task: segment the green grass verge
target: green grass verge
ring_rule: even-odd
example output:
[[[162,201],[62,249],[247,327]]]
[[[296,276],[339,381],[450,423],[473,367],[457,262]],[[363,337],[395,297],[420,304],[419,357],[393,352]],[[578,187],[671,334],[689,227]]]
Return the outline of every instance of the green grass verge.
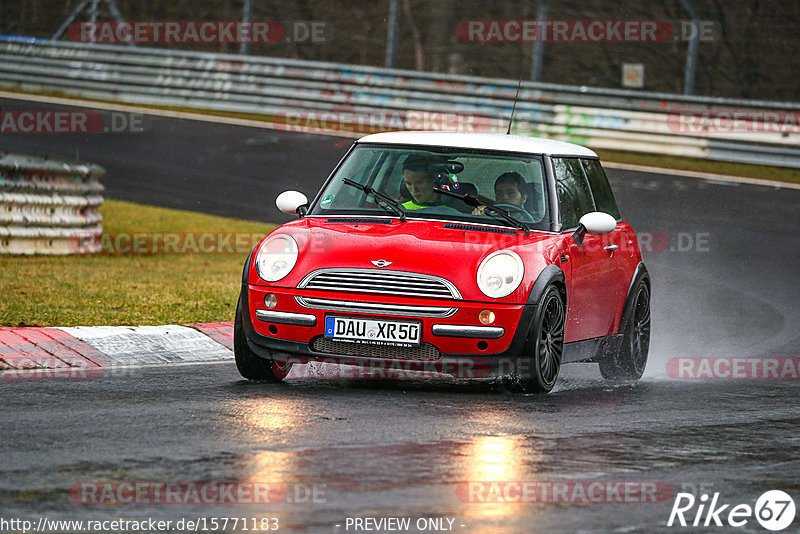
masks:
[[[209,234],[213,236],[232,234],[242,236],[242,243],[250,243],[273,228],[267,224],[109,200],[102,205],[104,232],[111,238],[105,243],[119,243],[122,248],[134,247],[133,234],[177,235],[180,245],[172,250],[191,251],[187,253],[108,254],[65,256],[0,256],[0,326],[54,326],[180,324],[233,320],[243,265],[249,251],[235,245],[235,237],[231,247],[222,246],[223,253],[204,253],[197,250],[219,250],[207,241],[202,247],[186,235]]]

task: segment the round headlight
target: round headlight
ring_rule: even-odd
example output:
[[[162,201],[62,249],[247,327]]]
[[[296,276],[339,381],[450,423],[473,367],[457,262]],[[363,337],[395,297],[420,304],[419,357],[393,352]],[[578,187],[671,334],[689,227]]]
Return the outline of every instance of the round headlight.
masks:
[[[491,298],[499,298],[507,296],[517,289],[522,280],[524,272],[524,265],[520,257],[513,251],[503,250],[492,253],[482,261],[477,274],[478,287],[485,295]]]
[[[269,238],[263,242],[258,251],[256,258],[256,267],[259,277],[268,282],[274,282],[280,280],[290,273],[296,262],[298,255],[298,247],[296,242],[291,236],[284,234],[278,234]]]

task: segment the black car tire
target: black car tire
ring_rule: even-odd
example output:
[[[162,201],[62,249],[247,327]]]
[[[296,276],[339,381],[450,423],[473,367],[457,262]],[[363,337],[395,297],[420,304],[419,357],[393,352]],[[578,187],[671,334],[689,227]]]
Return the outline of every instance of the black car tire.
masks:
[[[563,355],[566,314],[564,301],[558,289],[551,285],[543,294],[538,304],[525,346],[514,364],[514,369],[506,378],[506,386],[513,391],[525,393],[548,393],[554,388],[559,372]]]
[[[242,312],[242,299],[241,294],[237,305],[234,326],[234,353],[237,369],[243,377],[249,380],[260,381],[281,382],[291,369],[292,363],[264,359],[255,354],[248,345],[244,334]]]
[[[650,289],[645,277],[640,277],[633,287],[631,305],[621,326],[620,331],[623,335],[621,347],[618,352],[607,355],[599,361],[600,372],[605,379],[615,381],[626,381],[637,380],[642,377],[648,360],[650,333]]]

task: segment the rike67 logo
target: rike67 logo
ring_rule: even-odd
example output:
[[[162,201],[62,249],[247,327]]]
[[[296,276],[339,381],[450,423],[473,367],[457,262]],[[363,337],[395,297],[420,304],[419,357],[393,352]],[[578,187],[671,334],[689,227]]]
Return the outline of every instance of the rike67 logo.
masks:
[[[714,493],[709,503],[709,495],[703,494],[697,500],[692,493],[677,493],[667,526],[696,527],[745,527],[753,518],[764,528],[771,531],[780,531],[785,529],[794,522],[796,510],[795,504],[791,496],[780,490],[772,490],[764,493],[760,496],[753,507],[748,504],[731,505],[720,502],[720,496],[718,492]]]

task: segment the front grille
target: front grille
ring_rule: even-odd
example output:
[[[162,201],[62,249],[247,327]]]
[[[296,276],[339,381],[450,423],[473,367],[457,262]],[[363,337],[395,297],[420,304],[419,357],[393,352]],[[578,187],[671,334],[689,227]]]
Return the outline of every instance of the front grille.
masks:
[[[311,342],[311,350],[318,353],[346,356],[366,357],[399,360],[430,361],[438,360],[440,356],[439,350],[434,346],[428,343],[423,343],[418,347],[399,347],[353,343],[331,340],[320,335]]]
[[[297,288],[325,291],[339,291],[355,293],[375,294],[402,297],[420,298],[461,299],[461,295],[453,284],[442,278],[415,273],[369,269],[324,269],[310,273],[300,283]]]
[[[338,300],[295,296],[296,302],[302,307],[314,309],[376,315],[388,315],[410,317],[429,317],[444,318],[453,316],[460,309],[456,307],[409,305],[391,305],[384,303],[355,302],[346,300]]]

